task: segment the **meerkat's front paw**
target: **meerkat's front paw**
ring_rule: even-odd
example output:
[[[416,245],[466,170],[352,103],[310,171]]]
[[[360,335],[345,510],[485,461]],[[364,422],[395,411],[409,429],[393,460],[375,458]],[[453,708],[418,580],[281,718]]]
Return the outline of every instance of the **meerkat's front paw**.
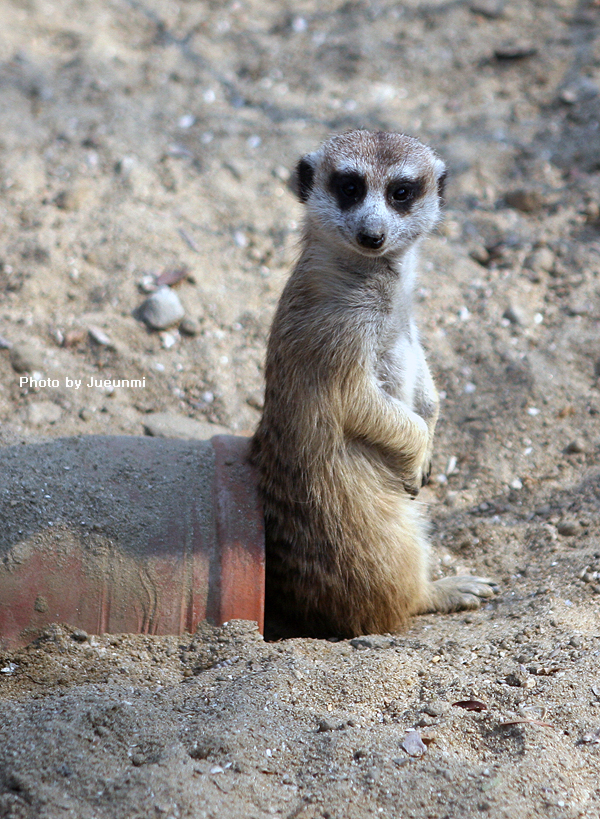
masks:
[[[427,461],[422,468],[419,468],[412,476],[403,478],[402,483],[405,490],[412,498],[416,497],[422,487],[428,484],[431,472],[431,462]]]
[[[480,607],[482,600],[492,597],[498,590],[498,585],[493,579],[467,575],[462,576],[446,577],[430,584],[429,603],[425,611],[446,613],[468,609],[476,609]]]
[[[404,489],[411,498],[415,498],[419,492],[422,487],[422,483],[418,480],[408,480],[404,479],[402,483]]]

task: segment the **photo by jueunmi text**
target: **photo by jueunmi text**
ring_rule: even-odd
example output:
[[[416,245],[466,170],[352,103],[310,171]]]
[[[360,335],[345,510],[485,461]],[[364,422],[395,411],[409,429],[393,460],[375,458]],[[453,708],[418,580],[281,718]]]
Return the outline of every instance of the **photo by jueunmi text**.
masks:
[[[75,379],[68,377],[64,378],[64,387],[77,390],[84,388],[93,388],[106,390],[120,388],[133,388],[142,389],[146,387],[146,381],[145,377],[138,379],[101,379],[90,376],[85,382],[83,379]],[[35,378],[27,376],[22,376],[19,380],[19,386],[34,389],[46,389],[51,388],[55,389],[61,387],[61,379],[39,378]]]

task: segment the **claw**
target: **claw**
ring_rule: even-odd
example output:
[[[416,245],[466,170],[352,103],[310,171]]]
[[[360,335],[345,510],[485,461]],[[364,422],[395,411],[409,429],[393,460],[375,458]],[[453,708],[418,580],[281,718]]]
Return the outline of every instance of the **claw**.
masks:
[[[406,492],[410,495],[412,499],[416,498],[419,493],[421,487],[415,484],[411,483],[403,482],[403,486]]]

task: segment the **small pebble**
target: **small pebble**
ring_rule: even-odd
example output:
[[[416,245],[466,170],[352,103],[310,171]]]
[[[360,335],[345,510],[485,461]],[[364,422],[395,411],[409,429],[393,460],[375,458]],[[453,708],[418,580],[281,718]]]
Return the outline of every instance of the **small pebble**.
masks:
[[[441,716],[445,714],[449,711],[450,707],[450,703],[440,700],[434,700],[429,702],[424,706],[423,711],[426,714],[432,717],[437,717]]]
[[[233,238],[234,242],[238,247],[243,248],[247,247],[248,243],[248,239],[245,233],[240,230],[234,231]]]
[[[90,325],[88,329],[89,334],[93,341],[102,346],[110,346],[111,344],[110,339],[102,329],[96,326]]]
[[[306,19],[301,16],[295,16],[292,21],[291,25],[292,29],[295,33],[302,33],[307,30],[308,26]]]
[[[332,723],[325,719],[321,719],[317,728],[317,732],[327,732],[335,730],[335,726]]]
[[[156,277],[152,275],[145,275],[138,283],[138,287],[143,293],[150,294],[156,291],[157,288],[156,283]]]
[[[596,201],[591,201],[586,204],[585,209],[585,213],[589,221],[597,221],[600,217],[600,206]]]
[[[29,423],[33,426],[44,426],[54,424],[60,419],[62,412],[61,407],[49,400],[42,400],[28,406],[28,417]]]
[[[264,404],[262,394],[258,393],[252,393],[246,397],[246,403],[250,406],[259,411],[262,411]]]
[[[176,345],[179,337],[178,333],[168,332],[164,331],[160,333],[161,345],[164,349],[170,349]]]
[[[82,629],[74,629],[71,635],[72,639],[78,642],[84,642],[88,640],[88,633]]]
[[[527,259],[526,264],[530,269],[543,272],[549,272],[553,270],[556,260],[555,254],[547,247],[544,246],[536,249]]]
[[[228,430],[224,427],[204,421],[200,421],[173,413],[150,413],[144,417],[143,424],[146,434],[156,437],[203,440],[210,438],[217,434],[227,434]]]
[[[373,647],[373,643],[371,639],[366,637],[359,637],[350,640],[350,645],[355,648],[359,650],[363,649],[368,649]]]
[[[196,120],[195,116],[191,114],[186,114],[181,116],[178,120],[177,124],[179,128],[183,129],[187,129],[191,127],[195,124]]]
[[[411,757],[420,757],[427,752],[427,746],[424,744],[418,731],[414,729],[409,729],[406,733],[405,737],[402,743],[402,747]]]
[[[561,101],[571,105],[581,102],[593,99],[600,93],[600,88],[594,81],[587,77],[582,76],[570,83],[560,92],[559,97]]]
[[[572,453],[577,454],[585,452],[585,444],[582,439],[575,439],[568,444],[566,448],[566,453]]]
[[[160,288],[147,299],[140,307],[138,313],[139,317],[152,329],[161,330],[166,329],[177,322],[183,319],[185,312],[177,295],[169,287],[165,286]]]
[[[521,60],[533,56],[537,53],[537,48],[527,43],[509,43],[494,49],[494,55],[498,61],[512,61]]]
[[[510,323],[519,326],[525,326],[527,322],[525,314],[520,307],[513,305],[509,305],[506,309],[503,314],[503,318],[507,319]]]
[[[576,535],[578,532],[580,527],[577,521],[569,520],[565,520],[558,523],[556,528],[560,535],[568,537]]]
[[[43,370],[42,353],[35,347],[27,342],[18,344],[15,344],[10,351],[10,361],[15,372],[20,373],[32,372],[36,370]]]
[[[532,213],[538,211],[543,207],[544,203],[543,199],[537,191],[533,190],[519,189],[505,193],[504,199],[508,207],[518,210],[525,213]]]
[[[472,2],[469,7],[471,12],[485,17],[489,19],[496,19],[502,16],[505,4],[505,0],[476,0]]]
[[[59,343],[66,348],[75,346],[85,340],[88,334],[83,328],[75,328],[70,330],[66,331],[62,339]],[[58,340],[58,334],[57,336],[57,342]]]
[[[285,182],[289,181],[290,177],[290,172],[285,166],[279,165],[273,169],[273,176],[281,181]]]
[[[486,265],[490,260],[490,253],[484,245],[477,245],[471,249],[470,254],[471,258],[478,262],[478,263],[482,265]]]
[[[179,331],[183,334],[188,336],[193,337],[198,335],[200,331],[200,326],[199,322],[191,318],[185,317],[179,326]]]

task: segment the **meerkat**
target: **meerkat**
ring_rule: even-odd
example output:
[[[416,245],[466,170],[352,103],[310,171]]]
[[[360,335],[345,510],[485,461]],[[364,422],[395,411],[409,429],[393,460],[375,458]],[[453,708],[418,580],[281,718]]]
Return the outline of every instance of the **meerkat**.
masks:
[[[330,138],[315,152],[300,158],[292,183],[305,211],[300,257],[282,294],[270,332],[265,369],[266,383],[263,415],[251,443],[251,458],[258,472],[266,529],[266,620],[275,636],[346,636],[399,631],[413,614],[475,608],[495,591],[492,579],[468,576],[430,580],[427,523],[421,504],[413,500],[429,476],[433,437],[438,413],[438,397],[418,334],[412,307],[418,244],[439,220],[446,168],[433,151],[416,139],[402,134],[357,130]]]

